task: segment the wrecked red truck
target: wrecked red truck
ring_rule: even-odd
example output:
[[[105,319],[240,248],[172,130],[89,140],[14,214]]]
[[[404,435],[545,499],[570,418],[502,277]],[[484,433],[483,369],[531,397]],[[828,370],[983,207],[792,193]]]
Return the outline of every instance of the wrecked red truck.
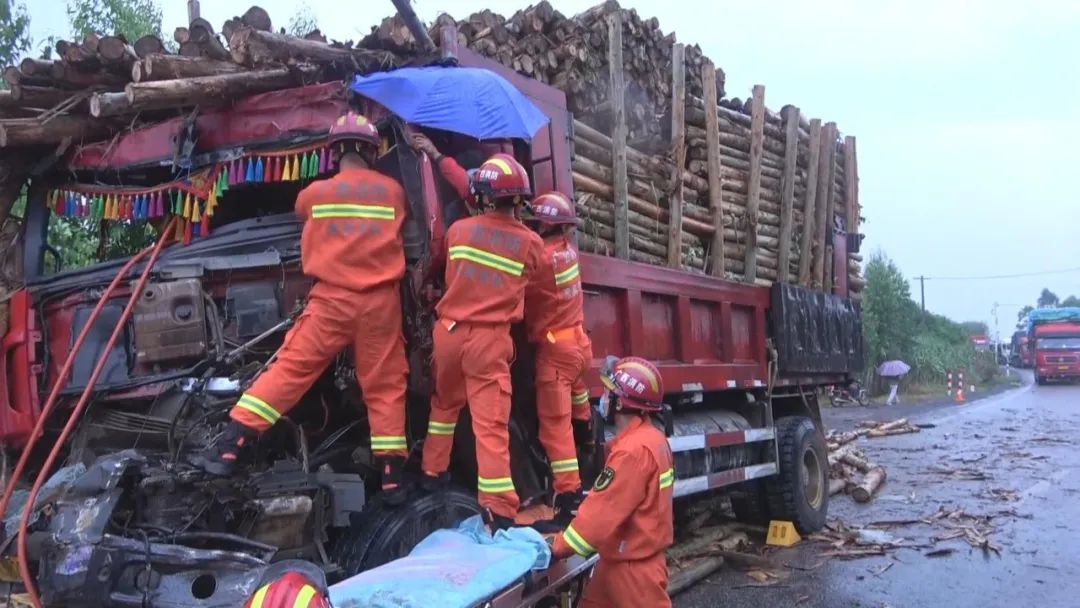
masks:
[[[352,103],[377,121],[385,141],[377,169],[403,182],[411,210],[403,232],[408,270],[402,289],[409,372],[408,423],[413,470],[426,427],[432,384],[429,361],[443,234],[464,207],[428,160],[406,145],[410,126],[360,98],[348,100],[340,84],[330,83],[255,95],[226,108],[163,121],[65,156],[32,176],[23,231],[25,287],[10,300],[10,322],[0,350],[0,441],[15,454],[27,446],[49,390],[59,386],[60,398],[29,458],[28,472],[48,479],[35,505],[19,504],[20,485],[7,516],[29,510],[25,543],[11,542],[16,530],[9,520],[3,552],[29,569],[46,606],[238,606],[250,594],[268,564],[292,557],[310,561],[335,581],[402,556],[425,535],[476,513],[474,452],[468,424],[458,425],[452,468],[455,487],[439,495],[419,492],[404,508],[390,508],[379,499],[378,471],[371,460],[364,406],[349,353],[343,353],[297,407],[258,444],[257,456],[237,479],[213,479],[185,464],[183,454],[207,446],[242,389],[272,356],[311,284],[299,269],[299,223],[290,211],[298,189],[324,173],[326,127]],[[789,520],[805,533],[824,526],[828,503],[828,463],[817,400],[818,387],[849,383],[862,368],[861,315],[839,280],[832,294],[781,283],[767,287],[591,254],[581,254],[587,328],[597,361],[588,379],[593,399],[602,393],[596,369],[606,355],[638,355],[656,362],[664,376],[670,406],[677,514],[697,497],[730,490],[735,513],[748,521]],[[162,230],[171,216],[185,219],[136,292],[131,280],[145,269],[144,258],[127,267],[117,290],[104,292],[127,258],[71,270],[55,267],[59,257],[47,237],[51,220],[82,214],[131,219]],[[447,58],[500,72],[551,119],[529,144],[506,145],[532,172],[534,189],[575,193],[571,171],[573,119],[562,92],[462,49],[443,48]],[[513,376],[512,460],[514,483],[525,505],[550,499],[549,467],[538,442],[529,346],[520,338]],[[604,425],[596,423],[594,436],[579,446],[583,480],[596,475],[603,457]],[[834,231],[836,277],[847,275],[846,233]],[[79,417],[71,412],[100,362],[102,370]],[[112,347],[105,349],[131,298],[131,312]],[[40,471],[49,449],[60,457],[58,469]],[[64,425],[73,429],[68,442],[51,448]],[[86,328],[86,341],[75,354],[72,341]],[[104,299],[100,316],[89,314]],[[60,376],[70,354],[70,373]]]

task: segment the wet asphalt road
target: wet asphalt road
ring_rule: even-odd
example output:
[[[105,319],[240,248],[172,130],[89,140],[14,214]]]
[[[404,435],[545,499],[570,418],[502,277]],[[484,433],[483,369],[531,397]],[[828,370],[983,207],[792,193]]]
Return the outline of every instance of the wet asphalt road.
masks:
[[[905,416],[918,423],[936,425],[917,434],[860,440],[864,454],[888,468],[888,481],[871,503],[861,505],[842,495],[832,498],[829,519],[855,529],[880,521],[925,519],[944,509],[956,515],[923,523],[882,526],[894,544],[918,546],[888,550],[886,555],[847,560],[820,557],[831,546],[807,541],[792,549],[764,550],[777,567],[778,582],[763,587],[742,572],[728,567],[673,599],[677,608],[788,606],[823,607],[963,607],[1080,606],[1080,453],[1080,385],[1035,387],[1030,385],[961,406],[941,404],[872,412],[875,419],[889,420]],[[964,538],[936,539],[960,534],[966,526],[985,532],[1001,555],[974,548]],[[826,425],[852,429],[854,420],[869,413],[827,410]],[[926,552],[953,549],[947,556],[929,557]],[[965,516],[990,516],[981,522]]]

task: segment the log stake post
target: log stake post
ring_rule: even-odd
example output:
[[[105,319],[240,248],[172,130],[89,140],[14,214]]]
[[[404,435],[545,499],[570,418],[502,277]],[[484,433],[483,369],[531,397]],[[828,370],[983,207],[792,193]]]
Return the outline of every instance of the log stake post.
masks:
[[[714,231],[710,245],[709,273],[713,276],[723,277],[725,272],[723,216],[722,209],[722,189],[719,132],[719,123],[717,115],[716,69],[711,62],[706,62],[702,67],[702,80],[705,97],[704,103],[707,152],[709,196],[709,203]]]
[[[849,234],[858,234],[859,228],[859,219],[860,211],[858,201],[858,184],[857,171],[856,140],[855,136],[846,136],[844,142],[844,165],[846,212],[847,224],[846,229]]]
[[[680,43],[674,45],[672,56],[672,124],[671,135],[675,165],[672,176],[672,181],[676,187],[669,200],[669,212],[668,267],[681,268],[682,256],[682,244],[684,183],[681,177],[686,165],[685,116],[685,94],[686,90],[685,67],[685,46]]]
[[[832,172],[833,156],[829,150],[835,150],[835,135],[832,130],[835,123],[826,123],[822,129],[818,149],[816,206],[815,211],[815,234],[814,263],[812,285],[813,289],[824,289],[824,269],[825,263],[827,235],[831,227],[831,221],[828,214],[832,189]]]
[[[621,259],[630,259],[628,203],[627,148],[627,138],[628,132],[625,111],[623,53],[621,11],[615,11],[606,16],[609,38],[608,58],[610,82],[610,96],[613,114],[612,158],[615,222],[615,255]]]
[[[764,85],[754,85],[752,95],[750,145],[750,172],[748,185],[747,206],[747,235],[746,250],[744,260],[744,280],[749,283],[755,282],[757,278],[757,229],[760,198],[761,169],[764,141],[764,120],[765,116]]]
[[[778,262],[778,282],[789,282],[793,223],[795,176],[797,165],[797,160],[800,114],[799,109],[793,106],[785,106],[782,111],[785,122],[785,146],[784,167],[782,177],[782,188]]]
[[[834,228],[836,217],[836,202],[837,194],[835,185],[836,175],[836,157],[838,130],[835,122],[826,123],[827,138],[823,140],[823,153],[827,156],[826,173],[819,177],[819,190],[823,182],[828,187],[824,190],[826,204],[824,232],[826,245],[821,283],[822,290],[830,294],[833,290],[833,278],[835,262],[833,254],[834,248],[833,244]]]
[[[807,181],[804,194],[803,209],[804,223],[800,248],[801,252],[799,267],[799,285],[808,288],[812,286],[811,272],[813,268],[812,261],[817,254],[814,237],[816,228],[816,202],[821,133],[821,120],[815,118],[810,121],[809,134]]]

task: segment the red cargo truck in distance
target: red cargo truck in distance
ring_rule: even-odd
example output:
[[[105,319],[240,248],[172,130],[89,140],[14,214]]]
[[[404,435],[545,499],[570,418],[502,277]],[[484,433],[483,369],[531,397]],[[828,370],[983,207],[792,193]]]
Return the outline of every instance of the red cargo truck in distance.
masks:
[[[1080,321],[1060,321],[1058,322],[1037,324],[1033,326],[1027,349],[1029,358],[1033,353],[1036,383],[1040,385],[1046,384],[1050,380],[1070,380],[1080,379]]]

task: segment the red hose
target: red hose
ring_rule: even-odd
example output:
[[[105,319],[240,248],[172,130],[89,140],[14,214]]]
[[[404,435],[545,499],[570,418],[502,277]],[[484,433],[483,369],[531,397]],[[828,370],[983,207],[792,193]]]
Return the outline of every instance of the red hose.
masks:
[[[104,292],[77,336],[52,389],[40,412],[34,428],[28,437],[27,442],[13,471],[10,482],[6,486],[0,501],[0,514],[6,514],[11,497],[30,457],[32,449],[42,434],[44,426],[55,405],[77,355],[97,318],[115,289],[127,274],[131,267],[151,251],[147,248],[139,252],[125,263]]]
[[[74,429],[87,403],[95,385],[106,364],[108,356],[125,327],[135,304],[166,241],[172,237],[172,228],[176,221],[175,218],[170,221],[152,249],[145,250],[127,263],[132,264],[146,252],[150,251],[150,257],[144,267],[124,309],[92,372],[80,397],[36,478],[28,496],[21,517],[18,530],[17,553],[21,578],[31,602],[35,608],[41,608],[41,602],[35,588],[28,564],[26,536],[30,515],[39,492],[65,443]],[[35,430],[39,432],[44,423],[46,413],[44,409]],[[111,290],[130,266],[126,266],[110,286]],[[103,297],[93,312],[98,312],[106,298]],[[55,386],[51,400],[59,391]],[[57,379],[58,387],[64,375]],[[24,448],[23,457],[30,451]],[[91,324],[92,317],[86,327]],[[66,362],[65,370],[69,367]],[[69,355],[69,360],[74,358]]]

